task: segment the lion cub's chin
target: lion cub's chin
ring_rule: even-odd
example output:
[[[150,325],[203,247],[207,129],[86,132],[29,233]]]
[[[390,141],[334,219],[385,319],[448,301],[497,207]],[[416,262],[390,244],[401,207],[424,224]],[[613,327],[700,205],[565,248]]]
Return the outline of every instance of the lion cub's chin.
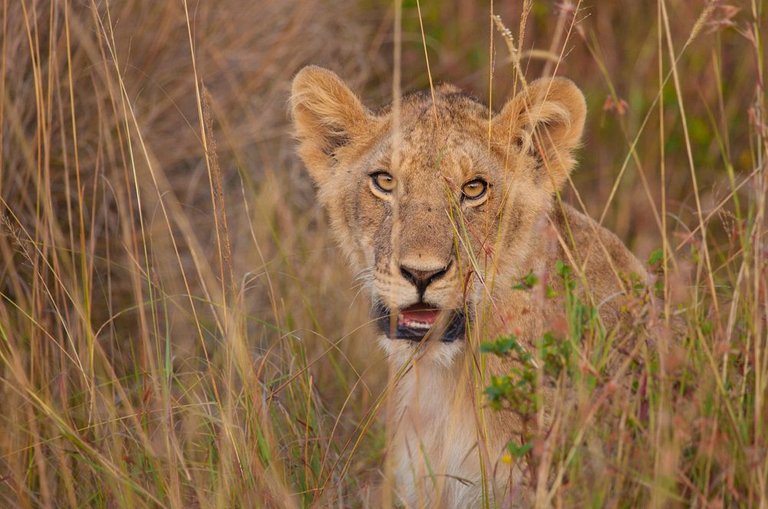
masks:
[[[431,364],[449,368],[455,365],[464,350],[466,341],[462,340],[447,342],[429,338],[419,342],[400,339],[392,339],[381,333],[377,338],[380,346],[387,354],[388,361],[398,368],[408,363]]]

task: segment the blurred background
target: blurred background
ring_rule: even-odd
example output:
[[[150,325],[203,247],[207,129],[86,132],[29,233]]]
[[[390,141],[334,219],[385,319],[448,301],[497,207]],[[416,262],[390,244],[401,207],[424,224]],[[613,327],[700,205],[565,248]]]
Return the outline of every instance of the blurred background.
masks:
[[[391,101],[395,11],[392,3],[365,0],[203,1],[5,1],[0,3],[0,217],[0,505],[26,507],[105,506],[353,505],[375,476],[384,450],[382,426],[375,417],[386,377],[382,354],[371,343],[367,299],[330,239],[326,221],[293,148],[287,103],[291,77],[304,65],[316,64],[335,70],[373,109]],[[754,200],[758,189],[746,178],[761,166],[755,133],[764,132],[760,29],[766,23],[763,2],[669,0],[663,5],[632,0],[604,2],[540,1],[405,0],[402,5],[402,84],[404,91],[429,87],[424,45],[435,82],[451,82],[497,109],[510,97],[514,76],[507,44],[490,17],[495,14],[512,32],[527,80],[554,73],[571,78],[585,93],[589,109],[584,146],[565,201],[578,203],[622,238],[643,260],[663,244],[659,218],[663,212],[671,245],[688,254],[691,230],[699,224],[695,188],[717,254],[727,257],[740,216],[738,199]],[[671,75],[670,52],[676,60],[679,87]]]

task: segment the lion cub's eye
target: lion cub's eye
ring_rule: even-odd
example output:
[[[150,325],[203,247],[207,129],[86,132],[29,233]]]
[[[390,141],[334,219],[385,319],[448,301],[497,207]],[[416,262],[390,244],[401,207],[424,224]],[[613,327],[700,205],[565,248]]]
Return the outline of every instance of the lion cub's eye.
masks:
[[[396,181],[392,175],[385,171],[376,171],[370,175],[372,184],[376,190],[385,193],[391,193],[394,189],[396,185]]]
[[[484,180],[480,178],[476,178],[466,183],[462,187],[462,195],[463,199],[470,200],[478,200],[484,197],[487,191],[488,185]]]

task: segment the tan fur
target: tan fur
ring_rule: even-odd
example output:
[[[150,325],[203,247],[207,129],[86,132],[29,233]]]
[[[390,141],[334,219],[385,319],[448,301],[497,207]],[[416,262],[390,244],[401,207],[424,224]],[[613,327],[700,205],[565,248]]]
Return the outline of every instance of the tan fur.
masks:
[[[334,235],[375,300],[398,310],[417,302],[417,290],[400,273],[401,264],[427,271],[449,266],[448,273],[428,287],[423,298],[442,309],[471,308],[475,321],[467,340],[474,342],[513,332],[530,344],[563,317],[562,303],[511,288],[529,272],[549,276],[557,259],[581,269],[583,288],[607,325],[618,322],[627,276],[648,277],[642,265],[613,234],[573,208],[556,204],[553,194],[562,187],[574,165],[574,151],[580,143],[586,111],[583,95],[572,82],[559,78],[535,81],[489,120],[487,108],[448,85],[436,88],[434,104],[430,92],[402,98],[400,164],[394,168],[391,110],[372,113],[333,72],[308,66],[294,78],[291,101],[299,152],[317,186],[319,199],[328,212]],[[513,414],[484,412],[476,389],[488,373],[474,374],[467,341],[448,343],[427,340],[422,344],[379,337],[394,372],[404,368],[396,387],[396,409],[391,447],[395,476],[392,483],[401,503],[407,506],[470,507],[479,505],[482,498],[481,469],[485,467],[486,493],[496,505],[509,496],[513,503],[524,503],[520,490],[523,474],[499,461],[506,443],[521,430]],[[483,204],[467,204],[460,200],[461,185],[479,175],[491,185]],[[390,196],[377,195],[370,186],[369,174],[380,168],[394,175],[398,185]],[[491,358],[488,362],[489,372],[503,372],[509,367]]]

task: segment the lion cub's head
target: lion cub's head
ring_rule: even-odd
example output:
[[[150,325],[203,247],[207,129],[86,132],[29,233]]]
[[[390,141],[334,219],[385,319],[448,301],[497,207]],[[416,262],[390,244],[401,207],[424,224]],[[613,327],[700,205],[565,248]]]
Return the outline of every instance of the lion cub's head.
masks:
[[[449,86],[403,97],[398,119],[390,108],[377,112],[370,111],[334,73],[318,67],[306,67],[293,80],[291,102],[299,152],[319,190],[319,198],[329,214],[334,234],[372,294],[375,316],[386,338],[387,349],[402,350],[426,337],[443,350],[460,345],[474,313],[475,304],[497,286],[507,286],[530,270],[541,228],[552,205],[554,192],[562,186],[574,164],[572,153],[581,139],[586,109],[583,95],[572,82],[561,78],[535,81],[503,107],[499,114],[489,114],[488,108]]]

